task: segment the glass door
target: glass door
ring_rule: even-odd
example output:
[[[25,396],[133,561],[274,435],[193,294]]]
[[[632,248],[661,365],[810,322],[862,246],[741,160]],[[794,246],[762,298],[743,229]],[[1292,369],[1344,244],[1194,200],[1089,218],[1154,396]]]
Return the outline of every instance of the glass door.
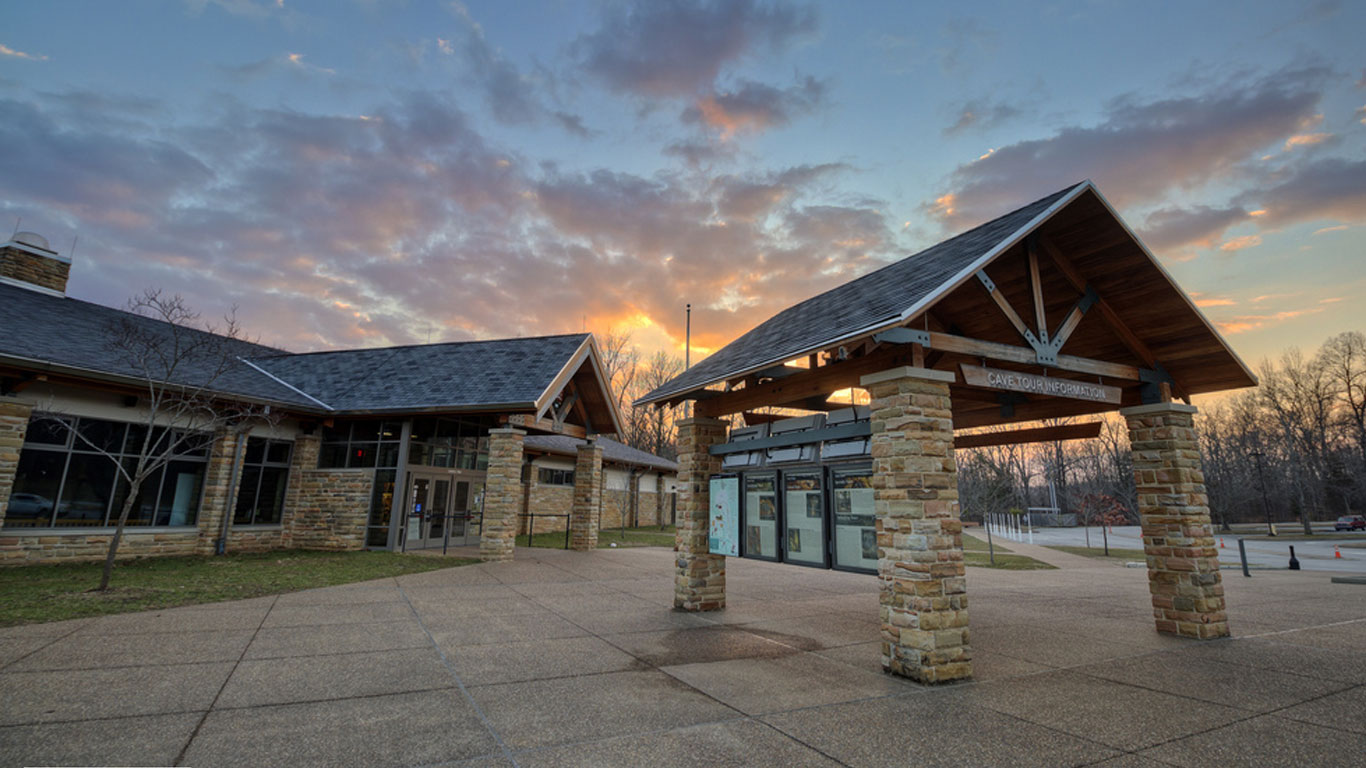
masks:
[[[410,476],[409,490],[407,496],[404,550],[438,547],[443,545],[447,526],[450,522],[452,487],[452,480],[448,477],[424,473],[412,472]]]
[[[424,521],[429,505],[431,479],[411,473],[405,508],[404,542],[402,549],[415,549],[423,547],[424,533]]]
[[[483,490],[484,484],[482,478],[468,478],[456,477],[454,489],[453,513],[451,519],[451,546],[473,546],[479,543],[482,519]]]
[[[430,514],[427,516],[425,538],[427,546],[436,547],[442,546],[450,512],[451,480],[443,478],[439,478],[432,481],[432,489],[430,503]]]

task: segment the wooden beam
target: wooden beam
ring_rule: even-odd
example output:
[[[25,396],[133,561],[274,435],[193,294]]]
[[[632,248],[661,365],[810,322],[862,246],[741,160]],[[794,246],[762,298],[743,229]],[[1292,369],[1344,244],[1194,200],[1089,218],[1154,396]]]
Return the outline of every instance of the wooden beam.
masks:
[[[1037,350],[1041,346],[1038,339],[1028,327],[996,285],[987,274],[984,268],[976,273],[978,279],[1004,315],[1031,347]]]
[[[1088,422],[1084,423],[981,433],[954,437],[954,449],[990,447],[994,446],[1093,438],[1099,436],[1102,422]]]
[[[1160,366],[1153,352],[1137,335],[1132,332],[1103,297],[1096,296],[1095,304],[1107,324],[1130,352],[1148,367],[1156,369]],[[1083,293],[1087,291],[1087,280],[1061,250],[1046,239],[1040,239],[1039,245],[1052,260],[1062,274],[1075,289]],[[1183,399],[1187,398],[1183,388],[1177,383],[1173,382],[1173,390]]]
[[[1011,413],[1004,416],[998,408],[964,411],[955,410],[953,416],[953,429],[964,429],[1072,416],[1095,414],[1113,411],[1117,408],[1111,404],[1049,398],[1011,404]],[[1127,397],[1122,405],[1137,405],[1140,401],[1136,395]]]
[[[503,422],[509,426],[524,429],[528,429],[555,434],[561,434],[578,438],[587,438],[587,430],[582,426],[571,424],[556,424],[553,420],[545,418],[535,419],[533,414],[511,414],[502,418]]]
[[[1038,365],[1036,351],[1016,346],[974,339],[932,331],[928,333],[930,343],[928,348],[962,354],[1030,365]],[[1064,370],[1133,381],[1140,381],[1138,367],[1066,355],[1058,355],[1055,367]]]
[[[802,401],[816,397],[823,398],[840,389],[857,386],[862,376],[900,366],[910,365],[912,360],[911,348],[901,345],[888,345],[869,355],[844,361],[832,361],[818,368],[790,377],[716,395],[696,402],[694,410],[699,417],[716,418],[761,407]]]
[[[1045,306],[1043,300],[1036,245],[1036,237],[1032,235],[1026,239],[1026,243],[1029,271],[1036,322],[1036,327],[1039,339],[1044,345],[1049,343]]]

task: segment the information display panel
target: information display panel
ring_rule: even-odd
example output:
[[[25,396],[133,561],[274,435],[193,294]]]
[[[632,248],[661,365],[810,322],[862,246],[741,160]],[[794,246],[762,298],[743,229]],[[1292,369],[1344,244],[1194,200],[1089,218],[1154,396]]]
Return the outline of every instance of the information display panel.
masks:
[[[872,467],[865,465],[845,468],[835,467],[830,470],[833,513],[834,558],[836,567],[877,571],[878,553],[875,522],[874,493],[872,486]]]
[[[753,473],[745,475],[745,544],[744,551],[746,556],[773,559],[778,559],[778,522],[776,473]]]
[[[824,502],[821,485],[821,472],[817,470],[804,471],[788,471],[784,473],[785,503],[785,531],[784,548],[787,562],[825,565],[826,561],[825,550]]]
[[[710,512],[709,517],[709,553],[728,556],[739,556],[739,477],[712,477],[709,483]]]

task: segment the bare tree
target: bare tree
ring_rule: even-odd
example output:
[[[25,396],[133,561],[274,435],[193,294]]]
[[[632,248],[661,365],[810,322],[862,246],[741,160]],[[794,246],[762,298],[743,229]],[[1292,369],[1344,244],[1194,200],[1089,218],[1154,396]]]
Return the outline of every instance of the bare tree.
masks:
[[[1320,352],[1327,374],[1332,381],[1337,393],[1340,405],[1340,422],[1355,443],[1360,456],[1362,470],[1366,472],[1366,334],[1357,331],[1341,333],[1329,339]]]
[[[107,590],[125,526],[145,481],[177,457],[210,449],[224,433],[233,433],[240,439],[254,424],[274,421],[269,408],[224,395],[220,388],[224,376],[243,365],[239,358],[247,344],[235,319],[235,311],[224,319],[224,326],[199,328],[199,315],[191,310],[179,295],[167,296],[152,288],[129,301],[126,314],[106,328],[108,349],[126,374],[140,381],[138,400],[142,413],[140,423],[129,434],[127,451],[95,441],[78,429],[72,420],[51,412],[43,420],[67,429],[80,443],[111,461],[126,489],[97,590]]]
[[[628,411],[628,393],[633,390],[639,367],[640,354],[638,348],[633,345],[630,332],[610,329],[599,337],[598,348],[602,364],[612,396],[616,402],[618,413],[625,415]]]

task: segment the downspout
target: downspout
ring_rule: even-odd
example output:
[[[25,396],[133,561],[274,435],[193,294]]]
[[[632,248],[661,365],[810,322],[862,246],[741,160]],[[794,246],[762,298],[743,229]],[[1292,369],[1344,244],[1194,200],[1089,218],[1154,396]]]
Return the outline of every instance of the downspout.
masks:
[[[240,432],[236,437],[233,460],[230,472],[228,492],[219,537],[215,544],[215,555],[226,555],[226,543],[232,518],[235,513],[235,503],[239,483],[238,479],[246,442],[247,432]]]

